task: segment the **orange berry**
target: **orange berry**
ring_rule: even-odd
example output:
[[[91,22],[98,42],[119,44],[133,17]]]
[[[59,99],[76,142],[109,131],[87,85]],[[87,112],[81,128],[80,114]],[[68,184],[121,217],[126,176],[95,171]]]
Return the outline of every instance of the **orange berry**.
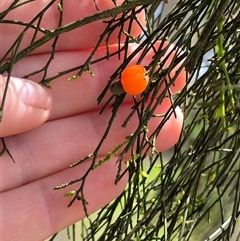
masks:
[[[129,66],[124,69],[121,74],[121,81],[123,88],[125,92],[131,95],[137,95],[142,93],[147,87],[149,80],[146,69],[143,66],[139,65],[132,65],[134,66]]]

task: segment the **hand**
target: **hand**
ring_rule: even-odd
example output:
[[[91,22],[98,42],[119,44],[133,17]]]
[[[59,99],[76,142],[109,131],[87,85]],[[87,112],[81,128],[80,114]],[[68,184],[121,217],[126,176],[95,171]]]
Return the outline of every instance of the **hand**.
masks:
[[[43,67],[50,55],[52,43],[48,43],[14,65],[10,82],[2,120],[0,124],[0,135],[4,137],[7,146],[16,163],[13,163],[7,152],[0,158],[1,172],[1,230],[2,240],[25,240],[42,240],[85,217],[81,202],[75,202],[70,208],[66,208],[70,199],[62,197],[65,192],[79,188],[79,184],[59,191],[52,190],[54,186],[82,177],[91,163],[91,159],[70,170],[69,165],[94,151],[105,130],[111,114],[110,108],[99,115],[100,106],[96,105],[96,99],[104,88],[110,76],[123,61],[116,56],[109,61],[105,60],[91,66],[95,76],[94,78],[85,72],[78,80],[71,82],[66,81],[73,73],[59,78],[53,81],[49,90],[35,83],[41,81],[42,73],[31,76],[29,80],[18,78]],[[52,76],[63,70],[82,64],[89,55],[106,25],[101,20],[89,26],[83,27],[60,36],[57,46],[57,51],[46,76]],[[88,204],[88,214],[92,213],[102,207],[115,198],[123,191],[127,182],[126,175],[116,186],[114,183],[117,171],[115,163],[117,156],[112,159],[89,174],[85,187],[85,193]],[[132,106],[130,95],[119,110],[112,129],[99,153],[99,159],[104,156],[136,129],[134,117],[126,128],[121,128],[122,123],[128,115]],[[183,116],[179,108],[176,108],[177,118],[172,115],[159,134],[156,146],[160,151],[168,149],[176,143],[179,137],[182,125]],[[64,24],[77,20],[97,12],[93,1],[75,1],[64,3]],[[46,5],[46,1],[38,0],[24,5],[10,12],[6,18],[28,22]],[[4,24],[0,24],[0,40],[2,38],[1,59],[22,30],[22,27]],[[44,16],[40,26],[47,29],[57,28],[58,14],[56,3]],[[157,108],[156,113],[164,113],[170,108],[170,101],[166,100]],[[100,10],[114,7],[112,1],[98,1],[98,6]],[[110,51],[117,51],[117,30],[110,40]],[[28,31],[24,36],[21,49],[27,47],[33,35]],[[175,85],[175,91],[180,90],[185,82],[184,73],[178,79]],[[149,129],[154,130],[160,122],[160,118],[153,118],[149,123]],[[4,0],[0,7],[0,12],[6,9],[12,1]],[[99,48],[95,56],[106,56],[106,48]],[[149,51],[144,60],[146,64],[152,60],[153,52]],[[0,89],[3,90],[6,82],[6,77],[0,76]],[[136,24],[132,28],[133,34],[138,35],[140,30]],[[129,54],[137,46],[133,44],[129,48]],[[140,15],[139,19],[144,23],[144,16]]]

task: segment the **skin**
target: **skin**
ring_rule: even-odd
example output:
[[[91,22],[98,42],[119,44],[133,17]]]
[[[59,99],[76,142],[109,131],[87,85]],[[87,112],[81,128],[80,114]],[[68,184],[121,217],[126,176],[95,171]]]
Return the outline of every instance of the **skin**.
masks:
[[[54,191],[52,187],[81,177],[90,165],[91,159],[70,170],[69,165],[91,153],[96,147],[104,132],[111,115],[110,107],[103,114],[99,116],[99,107],[96,103],[96,99],[104,88],[109,77],[124,60],[112,57],[109,61],[103,61],[91,67],[96,77],[91,77],[88,73],[84,73],[82,77],[70,83],[66,80],[72,75],[62,77],[51,82],[51,89],[46,89],[35,83],[41,80],[41,74],[35,75],[29,80],[19,78],[42,67],[49,57],[51,43],[48,43],[30,55],[14,65],[9,87],[2,120],[0,124],[0,136],[4,137],[7,146],[15,161],[14,164],[7,153],[0,157],[1,180],[0,184],[1,191],[0,198],[1,202],[0,225],[1,240],[22,241],[40,241],[85,217],[81,202],[75,202],[71,208],[67,208],[70,199],[63,197],[64,193],[79,188],[79,183],[62,190]],[[89,55],[105,25],[100,21],[87,28],[81,28],[60,37],[55,57],[49,68],[47,76],[55,75],[59,71],[73,67],[84,62]],[[112,157],[111,161],[106,163],[89,174],[85,186],[85,193],[88,203],[88,213],[91,214],[115,198],[124,190],[127,180],[127,175],[116,185],[114,183],[117,171],[115,163],[117,157]],[[132,104],[132,97],[128,96],[119,111],[112,128],[99,153],[99,160],[116,145],[124,141],[126,136],[134,132],[136,126],[137,118],[133,117],[126,128],[120,127],[131,110]],[[168,149],[176,143],[181,132],[183,117],[181,110],[176,107],[177,119],[173,115],[164,126],[157,139],[156,147],[161,151]],[[92,0],[86,1],[75,0],[64,3],[64,24],[68,23],[92,14],[97,11]],[[50,1],[38,0],[33,3],[27,4],[15,10],[6,17],[10,19],[14,19],[29,22],[38,11]],[[21,27],[8,26],[0,24],[0,38],[2,42],[0,56],[1,58],[21,31]],[[55,4],[44,16],[42,24],[45,29],[52,29],[57,26],[58,14]],[[167,98],[157,109],[155,113],[164,113],[170,108],[170,102]],[[97,1],[100,10],[107,9],[113,7],[111,1]],[[153,131],[160,124],[161,118],[153,118],[149,123],[149,129]],[[110,40],[110,50],[114,52],[117,48],[117,32]],[[185,78],[180,77],[174,87],[174,91],[179,91],[185,83]],[[32,35],[26,32],[21,48],[27,47]],[[0,3],[0,13],[13,1],[5,0]],[[0,79],[0,90],[4,88],[6,81],[6,72]],[[153,54],[150,50],[144,60],[145,64],[149,63],[152,59]],[[96,58],[106,54],[106,50],[100,47],[96,54]],[[137,25],[133,25],[133,35],[137,35],[141,32]],[[135,49],[137,45],[130,45],[129,54]],[[144,16],[142,15],[138,17],[144,24]],[[86,39],[75,36],[91,36]],[[69,40],[71,44],[66,46],[65,42]]]

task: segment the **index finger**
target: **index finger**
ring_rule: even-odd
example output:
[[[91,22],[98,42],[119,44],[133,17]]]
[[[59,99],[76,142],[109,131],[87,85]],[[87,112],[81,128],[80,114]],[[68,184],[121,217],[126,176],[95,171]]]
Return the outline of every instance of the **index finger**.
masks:
[[[88,16],[91,16],[102,11],[116,7],[113,1],[98,0],[95,5],[94,0],[86,1],[79,0],[69,1],[65,1],[61,11],[59,11],[58,6],[59,1],[41,0],[37,0],[17,7],[9,12],[0,23],[0,39],[8,41],[2,41],[0,52],[0,58],[2,58],[6,52],[25,28],[27,24],[31,22],[35,17],[36,19],[24,34],[19,51],[29,46],[37,29],[34,26],[39,25],[36,37],[34,41],[42,37],[47,36],[49,30],[51,31],[59,27],[59,23],[61,26],[68,25],[78,20],[82,20]],[[59,35],[59,37],[56,48],[57,51],[80,49],[84,49],[94,47],[99,39],[102,33],[108,25],[109,18],[105,17],[98,21],[92,16],[92,23],[86,24],[74,30],[71,30],[71,36],[68,32]],[[107,44],[117,43],[120,36],[120,41],[124,41],[126,35],[120,34],[123,26],[116,26],[113,32],[110,31],[103,40],[102,45],[106,44],[105,39],[109,37]],[[50,52],[54,38],[34,51],[34,54]],[[131,36],[135,37],[141,33],[141,29],[136,21],[133,21],[131,27]],[[13,1],[5,0],[0,4],[0,12],[2,12],[8,8]],[[136,15],[139,21],[144,25],[144,13],[142,12]],[[128,29],[129,21],[124,23],[124,29]],[[117,0],[116,4],[121,6],[122,0]],[[62,22],[58,22],[61,14]]]

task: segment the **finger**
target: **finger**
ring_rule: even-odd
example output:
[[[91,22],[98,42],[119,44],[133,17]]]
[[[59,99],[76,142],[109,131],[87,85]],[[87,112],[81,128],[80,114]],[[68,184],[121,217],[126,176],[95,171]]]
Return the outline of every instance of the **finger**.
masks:
[[[7,94],[4,102],[3,96],[6,85],[6,77],[0,76],[0,97],[1,103],[4,103],[2,115],[2,119],[0,123],[0,136],[2,137],[16,134],[30,130],[37,127],[43,123],[49,118],[52,106],[52,96],[50,92],[36,83],[29,80],[18,78],[11,78],[7,90]]]
[[[105,87],[110,77],[123,62],[124,58],[123,53],[121,53],[120,60],[118,55],[113,56],[108,60],[103,60],[90,66],[95,76],[91,76],[88,72],[84,72],[81,77],[71,82],[66,81],[77,72],[74,72],[60,77],[54,80],[50,85],[54,100],[54,107],[51,119],[61,118],[65,116],[71,115],[99,108],[97,105],[97,98]],[[46,78],[54,76],[60,72],[80,65],[84,63],[91,53],[91,49],[82,51],[56,53],[54,58],[47,72],[47,76]],[[31,56],[24,59],[14,66],[13,74],[16,76],[23,76],[43,67],[48,59],[48,55],[43,55],[37,56]],[[184,86],[186,82],[186,72],[184,68],[177,77],[173,87],[175,92],[181,90]],[[142,64],[147,65],[151,62],[155,52],[151,48],[143,59]],[[106,56],[106,48],[99,48],[93,58],[94,59],[99,59]],[[43,73],[30,76],[35,81],[41,81]],[[113,45],[109,47],[110,53],[116,53],[118,50],[118,45]],[[128,47],[129,54],[133,52],[139,45],[133,44]],[[136,64],[141,53],[141,50],[133,59],[130,64]],[[111,94],[109,90],[105,98],[106,101]],[[132,100],[131,96],[127,96],[126,102]],[[170,73],[175,76],[176,68]],[[156,45],[156,49],[161,44],[157,42]],[[171,56],[168,63],[168,67],[171,60]],[[30,61],[32,64],[28,65]]]
[[[47,238],[51,235],[76,222],[84,218],[85,215],[81,201],[76,201],[70,208],[66,208],[72,198],[64,198],[63,195],[71,190],[77,190],[79,187],[79,183],[61,190],[56,191],[52,190],[55,186],[83,176],[89,167],[90,162],[85,162],[77,169],[68,169],[21,187],[1,194],[1,210],[2,210],[0,230],[3,240],[20,241],[22,240],[27,241],[41,241]],[[91,214],[111,201],[119,195],[124,189],[127,182],[127,176],[125,176],[115,185],[114,183],[117,171],[117,165],[115,165],[116,158],[113,157],[111,161],[101,166],[88,174],[84,188],[84,192],[85,198],[88,203],[87,208],[88,214]]]
[[[141,64],[145,65],[147,66],[153,60],[156,53],[155,52],[157,49],[158,51],[162,50],[166,51],[164,55],[159,59],[159,65],[162,65],[162,71],[163,71],[170,67],[171,64],[173,60],[174,59],[182,54],[182,52],[180,49],[176,48],[176,46],[166,41],[164,43],[161,41],[159,41],[154,44],[155,51],[152,47],[149,51],[146,56],[142,61]],[[170,72],[166,77],[166,80],[168,84],[171,80],[172,85],[170,87],[171,93],[174,94],[178,92],[183,89],[186,84],[187,77],[187,73],[186,69],[181,66],[183,62],[184,61],[181,61],[173,67]],[[166,84],[164,82],[159,91],[161,93],[166,88]],[[132,60],[137,62],[136,58],[137,59],[139,55],[136,55],[134,59]],[[135,48],[138,46],[134,45],[133,44],[131,51],[133,51],[135,46]],[[176,80],[172,83],[173,78]],[[164,64],[160,63],[164,60]],[[141,51],[138,53],[140,54],[143,52]],[[182,69],[179,71],[180,67]],[[157,66],[156,69],[158,68]]]
[[[8,148],[15,161],[14,165],[7,153],[3,155],[0,165],[4,170],[2,177],[2,190],[8,190],[25,184],[60,171],[69,167],[69,165],[90,154],[96,149],[106,129],[112,113],[111,109],[107,109],[101,116],[98,111],[87,112],[82,114],[45,123],[37,129],[15,136],[6,138],[5,141]],[[135,132],[138,127],[139,120],[136,115],[131,118],[126,128],[123,128],[122,125],[132,109],[132,104],[125,104],[120,107],[114,120],[113,125],[97,155],[104,156],[108,153],[113,151],[116,146],[126,141],[126,137]],[[176,114],[177,118],[172,114],[161,130],[156,140],[156,150],[161,151],[168,149],[177,142],[181,132],[183,115],[180,109],[176,107]],[[162,118],[157,118],[152,118],[146,127],[149,129],[148,138],[161,122]],[[163,114],[169,109],[171,105],[170,101],[166,99],[156,110],[155,114]],[[129,154],[124,158],[130,158]]]
[[[111,75],[112,75],[119,65],[121,65],[123,60],[119,59],[117,55],[116,55],[107,60],[103,60],[95,64],[91,64],[91,69],[94,75],[94,76],[91,75],[86,71],[77,79],[73,81],[68,81],[68,79],[75,75],[78,70],[62,76],[53,80],[50,84],[51,89],[50,90],[53,96],[54,101],[52,114],[50,120],[55,119],[76,114],[80,112],[84,112],[99,108],[97,105],[97,98],[104,88]],[[71,52],[57,52],[48,69],[46,78],[49,78],[67,70],[82,65],[93,51],[89,49],[87,50],[82,50]],[[47,61],[49,56],[46,54],[41,54],[43,55],[30,56],[23,59],[14,65],[12,75],[17,76],[24,76],[43,67]],[[93,58],[94,59],[99,59],[106,56],[106,48],[99,48]],[[42,79],[44,72],[31,76],[31,80],[38,82]],[[110,47],[111,53],[117,52],[119,46],[115,45]],[[108,91],[108,98],[112,94]],[[30,66],[29,63],[33,63]]]
[[[29,23],[34,17],[38,15],[40,11],[46,7],[50,0],[38,0],[21,5],[8,13],[4,20],[11,20],[15,22],[10,24],[5,23],[0,25],[0,39],[8,38],[8,41],[3,41],[1,48],[2,51],[0,57],[2,58],[5,50],[6,52],[25,28],[25,26],[15,23],[18,21],[25,23]],[[59,35],[56,50],[58,51],[90,48],[95,46],[104,30],[109,25],[106,21],[110,19],[106,17],[98,21],[94,20],[94,22],[85,25],[69,32]],[[104,10],[110,9],[115,7],[114,1],[108,1],[102,0],[96,1],[88,0],[86,1],[78,0],[72,1],[65,1],[62,7],[63,21],[62,26],[72,23],[76,21],[100,12]],[[58,2],[56,0],[53,5],[43,14],[42,18],[39,17],[37,21],[33,24],[39,24],[39,27],[47,30],[52,30],[58,28],[60,13],[57,6]],[[107,35],[102,41],[102,45],[106,44],[106,38],[109,37],[107,44],[109,45],[117,42],[118,41],[124,42],[126,35],[120,33],[123,29],[127,31],[129,28],[129,20],[123,26],[118,26],[114,27],[115,30]],[[33,28],[29,28],[25,33],[22,39],[19,51],[29,46],[36,30]],[[138,36],[142,31],[135,19],[131,24],[131,32],[128,33],[134,37]],[[33,52],[34,54],[50,52],[53,40],[51,40]],[[140,14],[136,14],[136,17],[143,27],[145,24],[144,13],[143,10]],[[7,9],[12,1],[6,0],[0,6],[0,12]],[[38,31],[36,39],[37,40],[45,34]],[[124,0],[117,0],[115,4],[121,5]],[[96,5],[97,5],[99,10],[97,10]],[[38,22],[39,18],[41,21]]]

